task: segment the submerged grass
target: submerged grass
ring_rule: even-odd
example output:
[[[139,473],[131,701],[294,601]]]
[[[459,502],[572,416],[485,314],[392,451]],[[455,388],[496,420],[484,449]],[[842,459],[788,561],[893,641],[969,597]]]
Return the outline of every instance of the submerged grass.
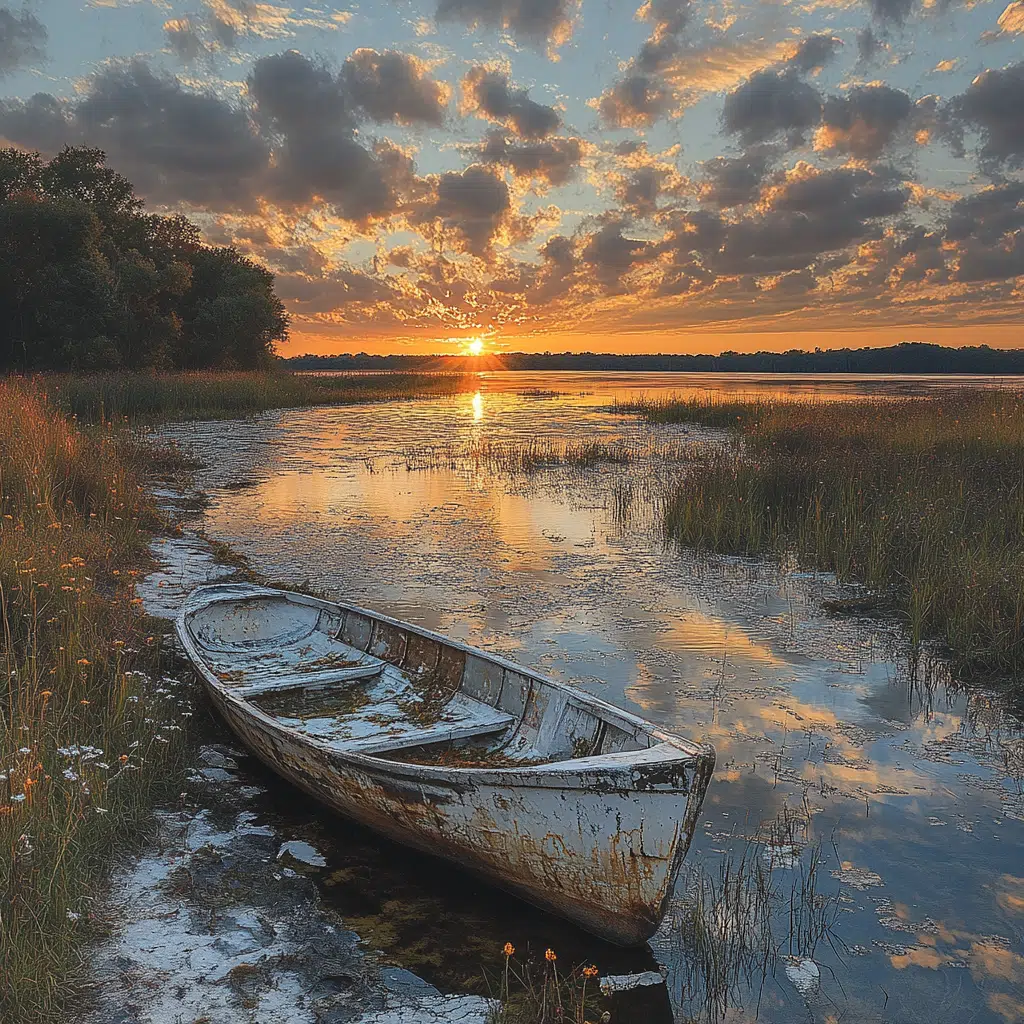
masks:
[[[923,639],[937,640],[947,648],[960,679],[1018,676],[1024,668],[1024,395],[1018,392],[964,389],[933,398],[859,400],[846,402],[753,400],[724,402],[702,399],[633,403],[616,407],[661,423],[693,422],[734,431],[735,441],[694,466],[669,499],[663,516],[667,537],[682,545],[738,554],[793,554],[803,564],[835,572],[841,580],[866,584],[906,617],[915,646]]]
[[[82,375],[57,375],[45,377],[45,386],[61,409],[86,423],[139,422],[226,418],[249,415],[272,409],[324,405],[339,405],[461,393],[476,387],[475,378],[457,374],[393,373],[318,376],[276,372],[190,373],[121,373]]]
[[[63,417],[30,384],[0,380],[0,978],[0,1018],[6,1022],[53,1021],[66,1008],[82,963],[80,941],[92,926],[90,905],[114,856],[139,829],[153,803],[176,778],[167,768],[180,744],[176,698],[167,688],[148,681],[159,669],[159,643],[145,631],[153,625],[140,615],[133,587],[150,532],[161,525],[143,489],[143,454],[124,434],[84,433]]]

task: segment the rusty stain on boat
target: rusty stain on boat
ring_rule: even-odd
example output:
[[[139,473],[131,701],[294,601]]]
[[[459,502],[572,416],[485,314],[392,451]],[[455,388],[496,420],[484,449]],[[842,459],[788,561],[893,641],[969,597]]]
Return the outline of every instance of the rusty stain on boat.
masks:
[[[670,734],[591,695],[474,648],[359,607],[271,589],[235,584],[199,588],[185,603],[176,622],[179,638],[229,727],[268,766],[325,804],[404,844],[463,865],[493,882],[610,940],[627,946],[642,943],[657,930],[692,834],[714,766],[714,749]],[[426,764],[439,749],[457,751],[468,742],[487,745],[495,765]],[[290,716],[280,697],[296,690],[303,695],[303,716]],[[338,711],[338,691],[357,687],[363,696],[350,710]]]

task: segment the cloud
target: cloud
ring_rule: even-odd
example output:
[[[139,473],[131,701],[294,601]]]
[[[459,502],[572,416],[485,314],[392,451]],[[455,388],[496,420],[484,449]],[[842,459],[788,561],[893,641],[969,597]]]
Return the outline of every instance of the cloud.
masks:
[[[454,231],[465,244],[467,251],[481,257],[486,256],[499,230],[511,214],[511,200],[507,184],[490,169],[479,165],[472,165],[461,172],[454,171],[439,175],[431,202],[413,218],[422,224],[437,220],[444,228]]]
[[[168,49],[180,60],[186,64],[197,60],[208,53],[207,45],[202,37],[201,30],[191,18],[184,17],[167,20],[164,24],[163,28]]]
[[[35,16],[25,9],[17,16],[8,8],[0,6],[0,78],[43,59],[48,36],[46,28]]]
[[[585,146],[581,139],[573,137],[545,139],[526,143],[513,143],[499,129],[488,133],[487,140],[474,152],[483,163],[504,165],[510,168],[515,177],[539,180],[550,186],[559,186],[570,180],[583,158]]]
[[[603,120],[610,125],[617,127],[648,127],[671,108],[672,95],[662,80],[649,74],[633,73],[619,80],[599,98],[597,108]]]
[[[554,108],[531,100],[526,89],[514,87],[505,71],[480,66],[469,69],[462,82],[462,103],[460,108],[463,113],[472,113],[503,125],[509,131],[523,139],[541,139],[555,132],[561,126],[561,117]]]
[[[582,252],[582,260],[591,266],[599,278],[606,283],[616,282],[652,249],[649,242],[622,236],[622,224],[613,222],[604,225],[588,237]]]
[[[1009,233],[1024,227],[1024,183],[1014,182],[986,188],[956,201],[952,206],[946,218],[944,235],[947,239],[958,242],[968,239],[975,239],[988,244],[996,243]]]
[[[816,125],[821,117],[822,101],[818,91],[794,74],[764,69],[756,73],[725,98],[722,115],[723,126],[728,133],[739,135],[745,145],[768,141],[782,134],[788,135],[793,142],[801,140],[805,132]]]
[[[965,92],[952,99],[944,111],[943,116],[955,147],[961,149],[963,128],[970,128],[979,132],[982,140],[980,155],[984,164],[991,168],[1006,164],[1011,167],[1024,167],[1024,61],[1001,68],[986,70],[977,76]]]
[[[88,144],[105,150],[112,165],[134,182],[141,194],[159,203],[184,203],[228,209],[253,203],[255,186],[268,167],[269,146],[254,130],[244,109],[232,106],[210,93],[185,90],[175,78],[156,76],[142,60],[107,66],[88,80],[83,94],[77,102],[63,102],[47,94],[37,94],[27,101],[13,100],[0,103],[0,134],[14,143],[52,153],[65,144]]]
[[[787,64],[800,73],[809,73],[819,71],[834,58],[843,45],[841,40],[829,34],[812,34],[804,39],[798,46],[792,56],[788,58]]]
[[[903,127],[909,125],[915,104],[906,93],[887,85],[857,86],[842,95],[829,97],[823,107],[822,126],[815,138],[815,148],[843,152],[859,158],[877,157]]]
[[[342,81],[353,103],[360,108],[375,122],[396,121],[403,124],[422,123],[439,125],[443,122],[450,93],[447,85],[437,82],[429,73],[424,63],[416,57],[392,50],[381,52],[367,48],[355,50],[342,66]]]
[[[907,21],[914,8],[915,0],[868,0],[869,9],[873,18],[880,23],[901,26]]]
[[[546,43],[558,46],[571,36],[574,7],[568,0],[439,0],[436,12],[437,21],[454,20],[475,28],[483,26],[504,29],[519,39],[537,44]]]
[[[396,197],[382,163],[354,137],[358,115],[341,75],[335,76],[325,67],[294,51],[262,58],[255,62],[248,80],[248,93],[261,126],[281,139],[268,180],[267,197],[278,203],[301,206],[321,201],[333,206],[341,216],[360,223],[394,212]]]
[[[1024,0],[1013,0],[1005,9],[997,21],[1000,32],[1008,34],[1024,34]]]
[[[725,209],[751,203],[759,197],[761,186],[777,154],[777,148],[762,144],[753,146],[737,157],[716,157],[701,164],[706,179],[700,184],[698,193],[701,201]]]

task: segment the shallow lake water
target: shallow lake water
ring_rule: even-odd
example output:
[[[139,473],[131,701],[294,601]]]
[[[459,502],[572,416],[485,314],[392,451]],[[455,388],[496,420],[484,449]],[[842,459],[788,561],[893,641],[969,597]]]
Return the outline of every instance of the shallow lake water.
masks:
[[[945,685],[941,662],[910,664],[898,624],[828,615],[821,601],[845,593],[825,576],[753,560],[701,556],[664,547],[658,528],[657,499],[693,458],[723,438],[695,427],[653,426],[607,412],[611,399],[682,392],[773,393],[843,399],[860,394],[916,394],[966,382],[945,378],[807,378],[650,374],[481,374],[479,391],[444,399],[271,413],[248,421],[172,426],[163,430],[207,464],[196,482],[211,495],[203,526],[211,537],[231,543],[267,578],[312,587],[473,643],[574,683],[685,736],[709,739],[719,760],[678,892],[743,856],[758,858],[780,899],[773,919],[780,956],[772,972],[730,979],[727,1020],[1002,1021],[1024,1017],[1024,733],[1020,720],[997,694]],[[618,1020],[671,1020],[706,1014],[706,988],[672,919],[641,952],[615,949],[435,861],[406,852],[332,815],[252,767],[267,788],[266,809],[322,854],[321,891],[369,943],[447,991],[480,990],[481,963],[494,966],[507,939],[523,950],[556,947],[564,961],[594,961],[605,974],[665,968],[668,982],[624,1004]],[[624,440],[639,456],[632,462],[546,469],[526,478],[477,455],[482,448],[548,438],[558,441]],[[833,919],[831,935],[813,944],[786,934],[790,896],[804,890],[813,858],[819,858],[811,901]],[[974,380],[974,386],[1005,386],[1001,379]]]

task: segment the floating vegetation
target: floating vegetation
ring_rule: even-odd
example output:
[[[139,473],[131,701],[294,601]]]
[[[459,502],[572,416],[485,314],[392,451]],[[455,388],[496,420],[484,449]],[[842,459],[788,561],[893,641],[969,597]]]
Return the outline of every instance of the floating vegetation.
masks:
[[[808,566],[835,572],[840,580],[863,583],[906,618],[913,645],[932,638],[949,650],[959,679],[1020,677],[1024,664],[1024,396],[1016,391],[963,389],[936,397],[858,400],[844,402],[755,400],[738,402],[706,399],[628,403],[615,408],[661,423],[692,422],[734,430],[734,441],[691,467],[684,484],[677,486],[664,511],[664,533],[678,544],[730,553],[790,555]]]

